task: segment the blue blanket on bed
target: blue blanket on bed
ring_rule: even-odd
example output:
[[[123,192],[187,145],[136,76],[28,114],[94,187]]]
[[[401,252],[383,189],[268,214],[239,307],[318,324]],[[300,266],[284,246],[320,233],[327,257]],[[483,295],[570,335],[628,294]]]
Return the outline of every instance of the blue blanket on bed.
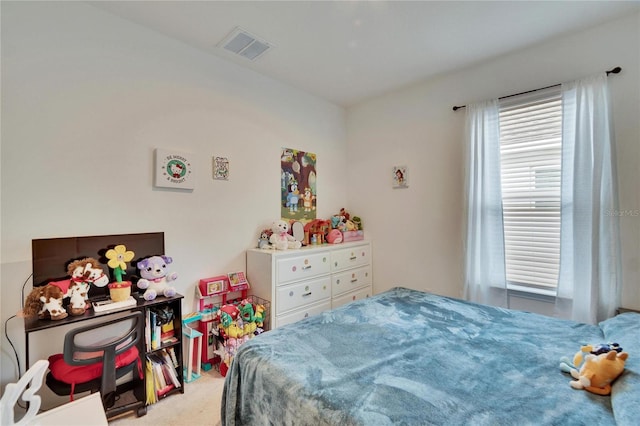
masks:
[[[624,314],[603,322],[598,326],[577,323],[534,314],[486,306],[402,288],[395,289],[263,334],[241,346],[227,374],[222,403],[222,425],[422,425],[426,424],[469,425],[592,425],[635,424],[640,415],[640,314]],[[611,396],[600,396],[569,387],[570,376],[558,369],[561,356],[572,357],[582,344],[617,342],[630,354],[624,374],[615,382]]]

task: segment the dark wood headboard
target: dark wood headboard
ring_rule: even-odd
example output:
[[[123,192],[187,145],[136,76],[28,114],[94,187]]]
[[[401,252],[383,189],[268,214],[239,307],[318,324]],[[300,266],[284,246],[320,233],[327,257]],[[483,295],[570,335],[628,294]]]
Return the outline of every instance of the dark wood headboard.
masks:
[[[108,259],[104,256],[107,250],[121,244],[125,245],[127,249],[135,253],[134,259],[128,264],[124,279],[137,282],[138,276],[136,265],[139,260],[148,256],[164,254],[164,232],[159,232],[149,233],[92,236],[40,239],[32,239],[33,287],[44,285],[51,281],[64,279],[68,277],[66,272],[67,266],[71,261],[86,257],[92,257],[99,261],[104,271],[113,279],[112,269],[107,266]],[[100,288],[92,287],[90,291],[90,297],[105,295],[109,292],[106,287]]]

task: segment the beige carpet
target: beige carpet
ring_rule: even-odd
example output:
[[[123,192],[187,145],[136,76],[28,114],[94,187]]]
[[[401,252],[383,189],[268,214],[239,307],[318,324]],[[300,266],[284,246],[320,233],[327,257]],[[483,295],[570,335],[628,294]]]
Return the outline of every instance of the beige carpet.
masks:
[[[189,383],[185,383],[185,394],[175,393],[148,407],[146,416],[136,417],[135,412],[126,413],[109,421],[110,426],[130,425],[135,426],[220,426],[220,419],[221,401],[224,379],[216,370],[213,369],[207,372],[203,371],[201,377]]]

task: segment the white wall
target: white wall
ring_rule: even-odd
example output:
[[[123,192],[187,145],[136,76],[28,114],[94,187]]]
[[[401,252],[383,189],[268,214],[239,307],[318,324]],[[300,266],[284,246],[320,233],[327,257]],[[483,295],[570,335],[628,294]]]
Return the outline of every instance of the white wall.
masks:
[[[3,322],[21,308],[21,288],[26,279],[26,292],[31,290],[31,239],[40,238],[165,231],[166,253],[175,259],[170,268],[180,275],[175,287],[185,296],[184,310],[192,310],[197,279],[245,269],[245,250],[256,245],[260,230],[279,217],[280,147],[290,147],[318,154],[318,217],[327,217],[346,205],[346,144],[345,111],[339,107],[145,29],[85,4],[74,2],[2,2],[2,164],[1,316]],[[155,189],[152,184],[153,149],[157,147],[193,152],[196,159],[197,175],[194,192]],[[2,384],[15,380],[16,367],[12,351],[3,335],[1,356]],[[211,179],[211,156],[229,157],[231,176],[228,182]],[[32,359],[61,351],[61,337],[49,337],[46,346],[34,342]],[[22,320],[9,321],[9,334],[22,355],[24,343]]]
[[[620,208],[633,214],[620,219],[624,272],[623,306],[640,309],[640,192],[637,185],[640,180],[640,13],[583,32],[571,35],[467,69],[442,76],[347,109],[347,124],[349,169],[349,208],[362,216],[366,231],[374,241],[374,292],[380,292],[397,284],[457,297],[462,296],[464,171],[463,144],[464,110],[453,112],[452,107],[573,80],[618,66],[623,67],[623,73],[610,77],[617,143]],[[392,189],[391,172],[393,165],[409,165],[409,189]]]

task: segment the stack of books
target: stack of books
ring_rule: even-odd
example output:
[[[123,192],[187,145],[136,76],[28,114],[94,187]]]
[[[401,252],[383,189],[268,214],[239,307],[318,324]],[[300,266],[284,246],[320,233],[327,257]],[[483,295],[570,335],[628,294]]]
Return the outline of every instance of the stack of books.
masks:
[[[178,364],[174,348],[170,347],[153,353],[147,354],[146,358],[147,368],[147,403],[152,404],[173,389],[182,387],[181,386],[177,371]]]

